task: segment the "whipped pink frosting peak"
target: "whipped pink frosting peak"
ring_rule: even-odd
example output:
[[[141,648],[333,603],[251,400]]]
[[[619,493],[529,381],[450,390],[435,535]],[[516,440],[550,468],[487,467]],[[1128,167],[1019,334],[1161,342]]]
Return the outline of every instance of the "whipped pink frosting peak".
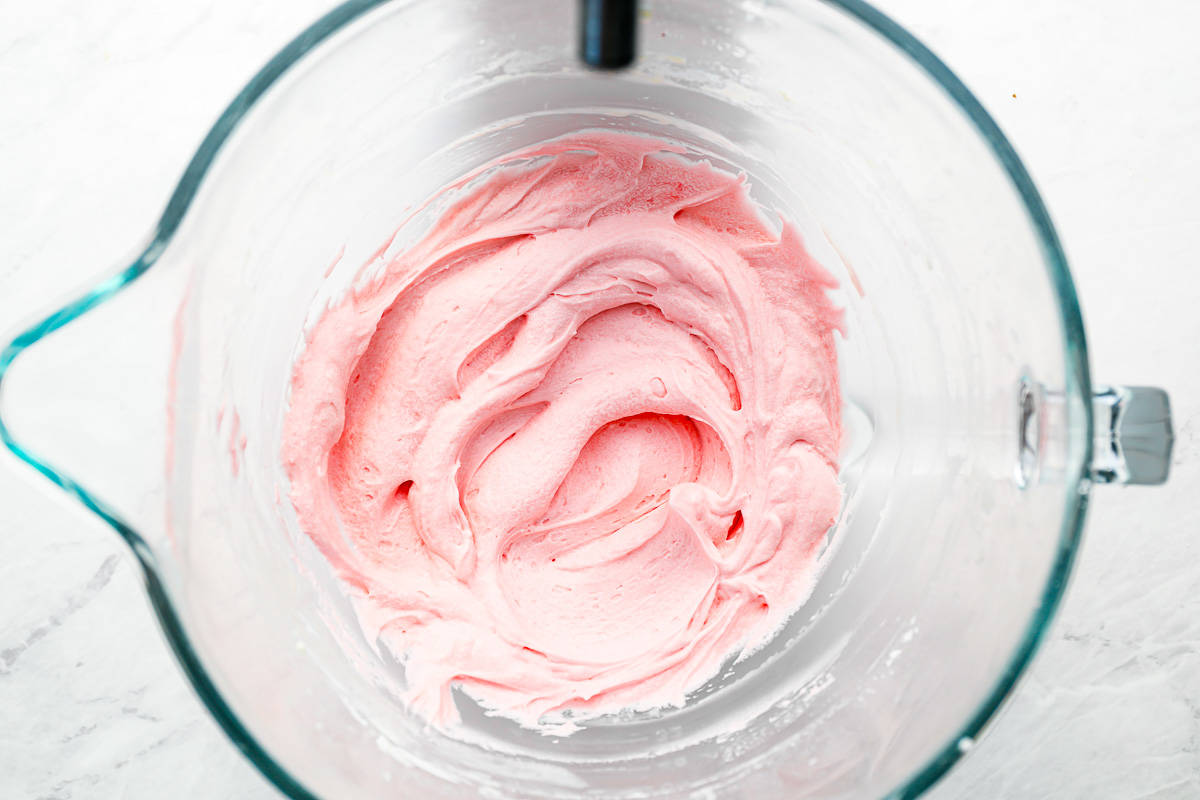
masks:
[[[281,448],[299,522],[342,578],[368,638],[405,660],[405,697],[413,709],[440,726],[457,719],[450,688],[457,685],[487,707],[531,726],[569,708],[576,716],[679,704],[732,654],[761,645],[807,597],[815,580],[817,552],[841,505],[836,462],[842,432],[834,334],[842,317],[826,295],[835,281],[806,251],[790,223],[775,231],[748,199],[742,180],[659,140],[592,131],[557,139],[515,154],[467,183],[428,234],[318,319],[295,366]]]

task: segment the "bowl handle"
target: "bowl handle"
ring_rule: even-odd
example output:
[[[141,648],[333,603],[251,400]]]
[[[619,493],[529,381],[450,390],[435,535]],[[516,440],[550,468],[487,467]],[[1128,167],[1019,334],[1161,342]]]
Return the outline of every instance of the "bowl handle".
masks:
[[[1164,390],[1152,387],[1114,385],[1097,387],[1090,398],[1093,426],[1091,461],[1085,465],[1083,477],[1091,484],[1158,485],[1167,481],[1174,439],[1168,395]],[[1016,483],[1023,488],[1039,483],[1063,480],[1072,458],[1067,451],[1068,400],[1066,392],[1048,389],[1040,383],[1024,377],[1019,383],[1018,404],[1018,457],[1015,472]]]
[[[1116,483],[1136,485],[1162,485],[1168,477],[1174,440],[1169,399],[1165,390],[1152,387],[1115,385],[1099,388],[1093,395],[1094,440],[1091,479],[1097,483]]]

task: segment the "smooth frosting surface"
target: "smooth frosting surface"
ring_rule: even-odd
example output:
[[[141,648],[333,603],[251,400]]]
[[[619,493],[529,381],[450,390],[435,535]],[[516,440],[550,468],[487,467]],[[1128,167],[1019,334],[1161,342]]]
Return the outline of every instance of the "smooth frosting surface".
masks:
[[[465,185],[427,236],[320,316],[295,366],[281,449],[299,522],[342,578],[368,638],[405,660],[409,706],[439,726],[457,719],[450,688],[457,685],[485,705],[529,725],[554,712],[594,713],[677,704],[741,648],[758,647],[810,593],[818,549],[839,510],[840,403],[834,334],[842,316],[826,295],[835,282],[807,253],[790,223],[775,231],[748,199],[742,180],[648,137],[595,132],[554,140],[519,153]]]

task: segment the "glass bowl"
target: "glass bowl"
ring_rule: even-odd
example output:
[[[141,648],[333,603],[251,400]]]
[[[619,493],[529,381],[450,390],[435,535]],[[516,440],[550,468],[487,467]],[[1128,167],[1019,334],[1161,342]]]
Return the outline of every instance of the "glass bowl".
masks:
[[[625,73],[595,73],[576,63],[573,5],[529,0],[352,0],[317,21],[255,75],[205,137],[148,240],[122,268],[16,332],[0,355],[0,435],[9,450],[117,530],[143,568],[150,602],[186,674],[232,740],[270,780],[291,797],[916,797],[972,746],[1028,663],[1064,590],[1093,483],[1164,481],[1172,437],[1166,395],[1146,387],[1093,388],[1075,290],[1048,214],[1013,149],[975,99],[936,57],[885,16],[858,0],[721,3],[681,0],[643,4],[639,61]],[[394,233],[393,249],[415,240],[437,211],[424,203],[440,187],[521,146],[587,128],[621,129],[666,138],[721,167],[746,172],[752,198],[796,222],[810,251],[839,278],[848,331],[838,348],[848,437],[841,473],[847,496],[812,598],[767,647],[727,666],[678,709],[596,718],[572,736],[547,736],[485,713],[464,696],[457,699],[464,723],[450,736],[410,714],[392,691],[400,670],[364,641],[329,567],[297,528],[278,456],[290,366],[316,313],[338,296]],[[63,376],[77,389],[63,412]]]

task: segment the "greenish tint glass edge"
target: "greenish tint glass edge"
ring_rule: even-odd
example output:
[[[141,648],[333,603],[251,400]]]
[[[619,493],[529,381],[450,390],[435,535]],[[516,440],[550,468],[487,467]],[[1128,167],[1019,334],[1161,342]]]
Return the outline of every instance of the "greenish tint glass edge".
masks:
[[[17,357],[30,346],[114,296],[153,266],[170,241],[191,204],[204,177],[226,140],[254,104],[288,69],[326,39],[385,0],[348,0],[318,19],[284,47],[255,74],[214,123],[189,162],[158,221],[149,243],[134,261],[115,275],[109,276],[81,296],[21,331],[0,350],[0,394],[4,387],[4,379]],[[86,488],[17,441],[0,414],[0,440],[15,455],[102,519],[128,544],[139,565],[150,602],[163,634],[197,695],[233,743],[268,780],[293,800],[318,800],[263,748],[226,702],[202,664],[161,579],[156,557],[144,539],[114,510]]]
[[[852,15],[879,33],[921,67],[958,105],[983,136],[1022,199],[1040,241],[1043,257],[1056,293],[1064,341],[1066,395],[1082,411],[1083,425],[1068,453],[1079,457],[1067,466],[1063,520],[1060,524],[1058,550],[1038,607],[1009,663],[990,693],[960,731],[928,763],[887,796],[901,800],[916,798],[928,790],[964,755],[1008,697],[1035,654],[1062,600],[1081,538],[1088,500],[1087,470],[1092,461],[1093,421],[1090,399],[1092,392],[1085,331],[1078,300],[1062,246],[1045,204],[1015,150],[987,111],[949,67],[912,35],[880,11],[861,0],[823,0]]]
[[[1070,464],[1058,552],[1038,607],[1018,647],[992,691],[959,732],[928,763],[885,797],[906,800],[920,796],[941,778],[967,751],[961,743],[974,741],[1011,692],[1036,651],[1063,596],[1080,539],[1088,501],[1086,471],[1092,459],[1093,421],[1089,399],[1092,393],[1085,334],[1076,292],[1056,230],[1027,170],[998,126],[970,91],[940,59],[901,26],[863,0],[821,0],[864,23],[914,61],[954,100],[982,135],[1021,196],[1041,243],[1047,270],[1057,294],[1065,344],[1067,393],[1082,411],[1084,427],[1074,449],[1080,456]],[[317,20],[273,57],[247,84],[216,121],[189,162],[157,224],[151,241],[130,265],[13,337],[0,352],[0,392],[12,362],[28,347],[114,296],[153,266],[173,236],[219,150],[249,109],[289,68],[326,39],[367,12],[392,0],[348,0]],[[0,440],[16,456],[106,522],[129,546],[140,565],[151,605],[168,642],[195,691],[230,739],[267,779],[293,800],[318,800],[267,753],[230,708],[203,667],[160,578],[155,556],[142,537],[107,504],[16,440],[0,416]]]

